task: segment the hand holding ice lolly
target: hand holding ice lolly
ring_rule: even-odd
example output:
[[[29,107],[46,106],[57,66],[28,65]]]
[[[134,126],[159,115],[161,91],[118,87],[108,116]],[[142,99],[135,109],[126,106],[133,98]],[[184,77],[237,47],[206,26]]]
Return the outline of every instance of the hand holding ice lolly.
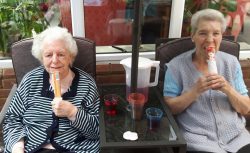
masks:
[[[208,60],[207,61],[208,65],[208,69],[209,73],[213,73],[217,74],[218,72],[217,71],[217,67],[215,57],[215,49],[212,47],[208,47],[207,46],[206,51],[208,55]]]

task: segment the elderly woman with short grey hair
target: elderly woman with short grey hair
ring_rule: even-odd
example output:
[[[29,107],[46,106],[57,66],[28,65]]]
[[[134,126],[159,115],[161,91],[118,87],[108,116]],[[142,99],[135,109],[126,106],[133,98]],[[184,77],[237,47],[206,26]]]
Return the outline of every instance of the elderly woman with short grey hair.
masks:
[[[207,9],[204,11],[199,11],[192,16],[191,21],[191,33],[194,34],[197,30],[198,26],[198,22],[199,24],[200,20],[204,20],[217,21],[220,23],[221,31],[223,33],[225,32],[227,24],[226,22],[227,22],[225,18],[224,19],[224,15],[221,12],[215,11],[211,9]]]
[[[13,98],[4,120],[3,129],[5,148],[5,153],[22,153],[26,152],[39,153],[95,153],[99,152],[99,111],[100,101],[97,87],[93,78],[85,72],[75,67],[71,67],[78,51],[76,43],[71,34],[65,28],[57,27],[51,27],[34,37],[32,53],[41,63],[42,65],[36,68],[25,75],[16,92]],[[60,78],[60,85],[57,89],[51,75],[56,72],[58,74],[57,79]],[[60,90],[59,95],[58,94],[57,90]]]
[[[248,96],[248,91],[243,79],[241,67],[236,57],[228,54],[219,50],[222,39],[222,35],[226,28],[226,22],[222,13],[216,10],[210,9],[205,9],[195,13],[192,17],[191,22],[192,29],[191,36],[192,40],[195,45],[194,49],[184,53],[171,60],[167,65],[167,70],[165,75],[164,88],[164,98],[166,103],[170,108],[173,114],[175,114],[180,129],[187,143],[187,153],[206,153],[210,152],[219,153],[233,153],[237,152],[242,153],[250,149],[250,135],[245,126],[245,118],[242,116],[250,111],[250,100]]]

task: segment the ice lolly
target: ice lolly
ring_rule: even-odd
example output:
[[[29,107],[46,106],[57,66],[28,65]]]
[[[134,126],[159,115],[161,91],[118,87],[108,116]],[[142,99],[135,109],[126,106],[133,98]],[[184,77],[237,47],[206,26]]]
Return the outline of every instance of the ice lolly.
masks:
[[[56,97],[61,98],[61,94],[60,79],[59,72],[53,72],[52,75],[52,80],[54,91],[54,93],[55,99]]]
[[[207,47],[206,49],[208,56],[208,61],[207,59],[208,67],[208,71],[211,73],[216,73],[217,74],[218,73],[217,68],[215,57],[215,49],[212,47]]]

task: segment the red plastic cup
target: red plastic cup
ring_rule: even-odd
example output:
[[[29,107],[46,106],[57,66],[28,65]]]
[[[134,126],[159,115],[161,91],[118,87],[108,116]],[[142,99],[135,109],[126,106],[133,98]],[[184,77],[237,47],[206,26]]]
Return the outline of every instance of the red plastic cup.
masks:
[[[130,93],[128,97],[128,100],[131,107],[131,113],[132,119],[139,120],[142,118],[143,112],[143,108],[146,101],[145,100],[145,96],[143,94],[139,93]]]

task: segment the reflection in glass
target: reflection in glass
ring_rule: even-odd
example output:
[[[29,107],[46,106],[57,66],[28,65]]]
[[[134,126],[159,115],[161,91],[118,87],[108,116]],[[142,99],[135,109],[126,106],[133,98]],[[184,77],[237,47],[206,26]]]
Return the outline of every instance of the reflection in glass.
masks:
[[[72,34],[72,26],[71,13],[71,9],[70,0],[57,0],[59,5],[61,17],[61,26],[64,27],[66,27]]]
[[[131,45],[132,41],[132,26],[134,18],[134,0],[117,0],[113,1],[107,0],[85,0],[84,3],[85,30],[86,37],[95,41],[98,46],[115,45]],[[141,39],[142,43],[152,44],[155,43],[155,39],[163,37],[168,37],[168,33],[170,17],[171,4],[171,0],[144,0],[143,3],[144,8],[143,9],[143,21]]]

